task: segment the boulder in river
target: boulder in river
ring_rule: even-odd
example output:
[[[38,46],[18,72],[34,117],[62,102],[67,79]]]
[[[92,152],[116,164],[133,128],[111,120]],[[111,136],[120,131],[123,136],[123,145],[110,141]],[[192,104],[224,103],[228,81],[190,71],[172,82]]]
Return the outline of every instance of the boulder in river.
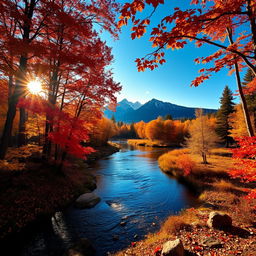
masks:
[[[179,239],[175,239],[177,240],[171,240],[163,244],[163,248],[162,251],[161,256],[184,256],[184,248],[181,240]]]
[[[220,212],[218,212],[212,211],[214,212],[210,212],[209,217],[207,223],[207,224],[210,228],[219,229],[224,229],[232,227],[232,218],[228,215],[224,213]]]
[[[124,221],[120,222],[121,227],[122,226],[125,226],[127,223]]]
[[[90,241],[86,238],[81,238],[80,240],[76,242],[73,246],[68,249],[63,256],[94,256],[96,252]]]
[[[78,208],[91,208],[93,207],[100,202],[101,199],[94,193],[86,193],[81,195],[76,199],[75,204],[75,206]]]

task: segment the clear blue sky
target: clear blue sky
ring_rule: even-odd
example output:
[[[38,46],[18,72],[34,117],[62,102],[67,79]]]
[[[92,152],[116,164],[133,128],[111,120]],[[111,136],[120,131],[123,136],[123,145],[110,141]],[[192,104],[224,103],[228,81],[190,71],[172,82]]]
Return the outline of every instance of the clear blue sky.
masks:
[[[122,91],[118,96],[118,101],[126,98],[131,101],[138,101],[144,103],[153,98],[169,102],[180,105],[192,107],[219,108],[219,99],[226,84],[234,93],[236,89],[236,81],[234,75],[228,76],[228,69],[224,69],[220,72],[212,75],[211,79],[206,81],[198,87],[190,87],[190,83],[198,74],[198,70],[206,65],[196,65],[193,60],[198,57],[206,56],[214,52],[218,48],[211,46],[204,46],[200,48],[195,47],[193,43],[188,43],[184,49],[174,51],[170,50],[166,50],[166,63],[153,71],[147,70],[143,72],[138,72],[134,60],[139,57],[143,57],[147,53],[151,52],[153,48],[148,40],[149,34],[139,39],[132,40],[130,36],[131,26],[123,27],[119,40],[113,41],[109,36],[103,35],[109,46],[112,46],[112,51],[115,59],[112,66],[115,80],[121,83],[123,87]],[[153,17],[152,24],[158,21],[164,15],[173,10],[175,3],[180,3],[180,0],[170,1],[158,10]],[[189,3],[190,1],[184,1]]]

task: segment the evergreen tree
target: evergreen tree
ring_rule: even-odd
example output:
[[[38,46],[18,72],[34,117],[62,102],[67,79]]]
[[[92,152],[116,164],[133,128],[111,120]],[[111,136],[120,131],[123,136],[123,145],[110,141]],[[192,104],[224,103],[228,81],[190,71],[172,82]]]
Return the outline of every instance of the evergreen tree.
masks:
[[[225,145],[227,147],[229,147],[229,145],[233,140],[231,136],[230,137],[230,132],[231,128],[228,121],[229,116],[234,110],[234,106],[232,92],[227,85],[224,89],[222,96],[220,99],[220,103],[221,105],[217,113],[216,132],[217,134]]]
[[[112,115],[111,119],[113,123],[116,123],[116,120],[114,115]]]
[[[172,116],[170,115],[172,114],[167,114],[164,118],[164,120],[173,120]]]

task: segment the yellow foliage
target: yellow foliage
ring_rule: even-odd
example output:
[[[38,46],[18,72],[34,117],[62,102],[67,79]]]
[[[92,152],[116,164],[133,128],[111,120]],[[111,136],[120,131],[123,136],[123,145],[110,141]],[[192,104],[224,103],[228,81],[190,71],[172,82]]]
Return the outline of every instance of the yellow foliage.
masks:
[[[235,106],[235,111],[229,115],[229,123],[232,128],[230,132],[231,133],[230,136],[234,138],[244,136],[248,136],[248,134],[245,122],[244,115],[241,104]]]

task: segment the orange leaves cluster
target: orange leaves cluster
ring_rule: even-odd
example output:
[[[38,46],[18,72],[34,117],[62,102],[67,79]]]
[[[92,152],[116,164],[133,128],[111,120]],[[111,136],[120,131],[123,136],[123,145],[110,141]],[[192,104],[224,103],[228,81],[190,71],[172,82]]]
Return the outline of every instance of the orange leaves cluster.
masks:
[[[233,155],[233,157],[236,163],[236,168],[232,169],[230,172],[231,177],[236,178],[240,178],[242,181],[247,182],[255,182],[256,180],[256,136],[252,137],[249,137],[245,136],[236,139],[239,145],[239,147],[235,149],[232,149]],[[247,197],[250,199],[256,198],[256,189],[255,189],[251,191],[250,192]]]
[[[165,143],[171,143],[179,145],[181,143],[182,143],[184,139],[188,132],[189,121],[183,122],[182,122],[178,120],[172,121],[174,120],[167,120],[157,119],[151,121],[147,123],[145,123],[142,121],[134,125],[135,130],[138,137],[141,138],[148,139],[152,141],[156,140],[161,141]]]
[[[240,147],[232,150],[233,154],[233,158],[237,161],[237,165],[239,168],[232,170],[230,174],[231,174],[232,177],[238,177],[245,181],[251,182],[252,181],[256,181],[256,136],[252,137],[246,137],[248,136],[237,138],[237,141]]]

